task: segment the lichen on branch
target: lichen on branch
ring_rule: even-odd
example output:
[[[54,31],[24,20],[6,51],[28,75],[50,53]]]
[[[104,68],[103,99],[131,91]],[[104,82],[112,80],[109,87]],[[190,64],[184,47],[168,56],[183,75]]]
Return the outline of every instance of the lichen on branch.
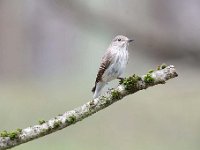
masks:
[[[155,71],[151,70],[145,75],[141,76],[135,75],[135,74],[120,81],[119,86],[113,90],[109,90],[108,92],[101,96],[88,102],[83,105],[65,113],[57,116],[47,121],[43,120],[39,120],[38,125],[33,126],[23,129],[19,129],[10,132],[6,131],[2,131],[0,134],[0,150],[3,150],[14,147],[16,146],[44,136],[62,129],[86,118],[102,109],[103,109],[116,102],[128,95],[155,85],[160,84],[164,84],[168,80],[177,77],[178,75],[173,65],[168,66],[164,65],[160,65]]]

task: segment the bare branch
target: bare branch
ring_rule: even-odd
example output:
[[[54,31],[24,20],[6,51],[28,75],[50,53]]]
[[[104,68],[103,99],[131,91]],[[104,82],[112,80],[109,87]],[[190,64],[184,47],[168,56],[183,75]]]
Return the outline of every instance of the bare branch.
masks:
[[[159,67],[157,71],[151,71],[145,75],[141,77],[134,75],[124,79],[124,80],[120,81],[120,85],[115,89],[108,91],[105,95],[101,96],[100,97],[90,101],[83,105],[70,111],[68,111],[63,114],[51,119],[47,121],[43,121],[43,120],[39,122],[39,125],[32,126],[21,130],[22,129],[17,129],[16,131],[10,132],[4,131],[1,133],[0,140],[0,150],[3,150],[14,147],[16,146],[44,136],[62,129],[84,119],[100,110],[105,108],[128,95],[155,85],[159,84],[163,84],[168,80],[177,77],[178,75],[176,72],[175,67],[172,65],[168,66],[163,66]]]

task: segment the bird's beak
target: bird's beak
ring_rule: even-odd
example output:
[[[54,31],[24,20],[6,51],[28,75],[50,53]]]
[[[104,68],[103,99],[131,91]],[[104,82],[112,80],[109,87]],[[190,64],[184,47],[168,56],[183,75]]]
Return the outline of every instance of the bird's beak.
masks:
[[[128,42],[129,43],[133,42],[134,40],[133,39],[129,39]]]

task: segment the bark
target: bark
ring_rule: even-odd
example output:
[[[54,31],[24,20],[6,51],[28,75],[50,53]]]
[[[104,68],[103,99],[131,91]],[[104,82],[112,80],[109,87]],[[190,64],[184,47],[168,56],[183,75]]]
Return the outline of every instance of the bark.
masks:
[[[82,105],[82,106],[76,108],[70,111],[68,111],[63,114],[51,119],[47,121],[40,121],[38,125],[31,126],[24,129],[19,129],[15,131],[11,132],[3,131],[0,136],[0,150],[8,149],[16,146],[44,136],[52,133],[62,129],[78,122],[97,112],[102,109],[103,109],[116,102],[122,99],[127,95],[132,94],[136,92],[158,84],[164,84],[168,80],[177,77],[178,75],[173,65],[168,66],[162,66],[157,69],[159,70],[147,72],[149,73],[140,77],[135,75],[129,77],[122,80],[117,88],[109,91],[103,95]]]

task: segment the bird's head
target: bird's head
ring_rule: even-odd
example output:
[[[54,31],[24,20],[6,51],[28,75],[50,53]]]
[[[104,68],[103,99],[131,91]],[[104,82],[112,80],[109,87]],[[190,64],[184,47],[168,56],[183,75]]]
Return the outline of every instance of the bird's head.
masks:
[[[132,39],[126,38],[128,37],[121,35],[119,35],[115,37],[112,41],[111,46],[123,48],[128,46],[130,42],[131,42],[135,41]]]

